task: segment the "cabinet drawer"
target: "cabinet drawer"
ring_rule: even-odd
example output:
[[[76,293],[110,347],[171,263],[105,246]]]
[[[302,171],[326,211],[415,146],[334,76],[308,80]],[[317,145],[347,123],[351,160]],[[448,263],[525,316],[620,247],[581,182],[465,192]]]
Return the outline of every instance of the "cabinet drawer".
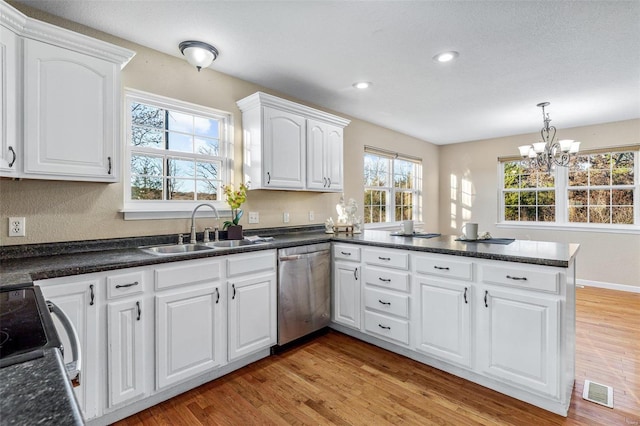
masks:
[[[186,261],[172,264],[172,266],[168,266],[161,268],[155,269],[155,286],[156,290],[174,287],[186,284],[194,284],[207,281],[215,281],[220,279],[222,275],[221,261],[217,260],[213,261],[209,260],[205,261],[196,260],[194,261]]]
[[[268,250],[270,251],[248,253],[229,256],[227,260],[227,275],[230,277],[252,273],[266,271],[272,271],[276,269],[276,255],[274,250]]]
[[[342,245],[336,244],[334,247],[333,253],[334,259],[339,260],[343,260],[360,261],[360,248],[356,247]]]
[[[126,296],[134,294],[138,294],[143,292],[143,282],[144,276],[142,271],[115,275],[108,275],[106,279],[107,285],[107,298],[110,299]]]
[[[408,270],[409,261],[408,263],[408,253],[390,250],[365,249],[363,255],[364,261],[368,264],[390,267]]]
[[[466,280],[473,280],[473,263],[470,261],[462,261],[452,260],[448,257],[440,256],[414,256],[414,266],[416,273]]]
[[[520,288],[554,293],[558,293],[559,289],[559,272],[540,270],[529,268],[489,265],[482,265],[480,270],[481,272],[481,281],[485,283],[503,285]]]
[[[365,287],[365,308],[397,316],[408,319],[409,311],[409,296],[404,294],[392,293],[392,292]]]
[[[405,272],[370,266],[364,267],[364,279],[366,284],[368,284],[395,290],[407,292],[409,291],[409,276],[408,272]]]
[[[392,318],[388,316],[368,311],[365,311],[365,330],[368,332],[405,345],[409,345],[409,325],[408,321]]]

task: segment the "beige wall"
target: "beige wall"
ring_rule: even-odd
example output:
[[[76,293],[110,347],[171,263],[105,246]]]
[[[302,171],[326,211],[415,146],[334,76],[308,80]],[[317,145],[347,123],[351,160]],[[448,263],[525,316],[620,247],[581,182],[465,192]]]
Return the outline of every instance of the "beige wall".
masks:
[[[519,155],[517,147],[535,141],[539,134],[527,134],[444,146],[440,146],[440,196],[439,200],[440,212],[439,228],[441,233],[458,234],[463,223],[469,221],[478,222],[481,231],[489,231],[493,236],[548,241],[568,242],[581,244],[577,262],[578,279],[640,287],[640,235],[602,232],[570,231],[553,231],[496,227],[498,216],[498,179],[497,156]],[[582,141],[581,149],[636,144],[640,142],[640,119],[612,123],[558,130],[559,136]]]
[[[123,187],[122,183],[112,184],[33,180],[0,180],[1,208],[0,244],[9,245],[179,233],[188,232],[189,220],[147,220],[125,221],[119,211],[123,205]],[[269,89],[208,69],[199,73],[184,60],[143,47],[21,5],[11,3],[29,16],[134,50],[137,54],[122,73],[123,86],[231,112],[234,117],[235,143],[235,181],[241,181],[242,148],[241,139],[241,114],[235,102],[259,90],[279,96],[286,97]],[[345,199],[356,198],[362,213],[362,156],[364,144],[384,147],[392,146],[405,153],[423,157],[429,166],[425,168],[425,181],[432,182],[427,189],[428,208],[426,214],[433,228],[437,227],[437,147],[424,142],[333,111],[328,111],[353,120],[345,130],[344,149],[345,163]],[[259,211],[260,225],[248,225],[243,218],[245,228],[258,227],[285,226],[281,215],[286,209],[290,214],[290,221],[286,226],[310,224],[307,213],[314,211],[315,219],[313,223],[322,223],[330,216],[336,217],[335,207],[340,194],[282,191],[251,191],[247,202],[243,207],[245,211]],[[27,236],[8,238],[8,216],[26,217]]]

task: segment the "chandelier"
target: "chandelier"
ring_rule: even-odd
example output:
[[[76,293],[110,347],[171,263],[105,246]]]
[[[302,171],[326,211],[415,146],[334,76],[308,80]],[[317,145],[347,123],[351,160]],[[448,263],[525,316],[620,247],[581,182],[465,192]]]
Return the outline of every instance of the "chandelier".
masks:
[[[549,105],[549,102],[543,102],[536,105],[542,108],[542,112],[544,125],[540,132],[542,140],[538,142],[528,145],[519,146],[519,151],[524,160],[528,159],[530,167],[536,169],[549,173],[557,166],[567,167],[570,160],[579,150],[580,142],[567,139],[556,141],[556,127],[548,125],[551,121],[548,113],[545,113],[545,107]]]

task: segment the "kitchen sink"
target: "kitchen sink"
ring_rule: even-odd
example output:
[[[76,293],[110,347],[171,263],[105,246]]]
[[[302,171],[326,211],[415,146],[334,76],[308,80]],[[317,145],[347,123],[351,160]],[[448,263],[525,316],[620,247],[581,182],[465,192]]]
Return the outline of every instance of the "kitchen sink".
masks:
[[[254,242],[247,240],[223,240],[221,241],[217,241],[205,243],[200,244],[209,248],[229,248],[245,246],[249,246],[259,244],[259,242]]]
[[[149,253],[157,255],[167,255],[186,254],[203,251],[212,250],[216,247],[213,247],[201,244],[175,244],[171,245],[165,245],[144,247],[140,247],[140,249]]]

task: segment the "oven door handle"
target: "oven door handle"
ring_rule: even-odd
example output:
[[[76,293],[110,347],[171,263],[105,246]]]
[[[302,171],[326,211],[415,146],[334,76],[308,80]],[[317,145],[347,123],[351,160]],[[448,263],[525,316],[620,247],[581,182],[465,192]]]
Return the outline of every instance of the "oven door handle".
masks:
[[[46,303],[50,312],[58,318],[69,338],[73,359],[70,363],[65,364],[67,375],[74,387],[80,385],[80,376],[82,364],[82,358],[80,341],[74,325],[66,314],[56,305],[51,301],[47,300]]]

